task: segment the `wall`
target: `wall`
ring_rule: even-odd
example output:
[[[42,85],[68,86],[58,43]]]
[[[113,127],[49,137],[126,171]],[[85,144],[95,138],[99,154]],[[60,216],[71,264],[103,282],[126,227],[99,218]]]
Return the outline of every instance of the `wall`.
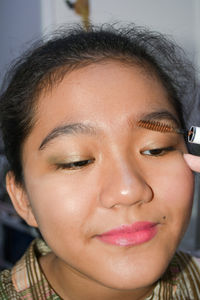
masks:
[[[91,5],[91,20],[93,23],[112,22],[118,21],[125,22],[135,22],[136,24],[149,26],[153,29],[172,35],[185,49],[188,53],[193,61],[200,67],[200,1],[198,0],[156,0],[152,1],[142,0],[90,0]],[[46,33],[64,23],[78,22],[80,19],[74,12],[67,7],[64,0],[19,0],[15,1],[11,0],[0,0],[0,34],[1,38],[0,49],[0,79],[1,79],[9,63],[22,52],[28,46],[30,41],[39,38],[42,33]]]
[[[182,45],[194,62],[200,64],[200,38],[199,34],[200,18],[200,0],[156,0],[152,1],[142,0],[128,0],[124,1],[120,0],[90,0],[91,14],[91,19],[92,23],[100,23],[121,21],[122,23],[129,22],[133,22],[139,25],[143,25],[150,26],[151,28],[170,35],[181,45]],[[43,0],[42,11],[43,20],[42,25],[43,31],[47,32],[48,29],[55,28],[65,23],[76,22],[80,20],[79,16],[75,15],[73,11],[67,8],[64,0]]]
[[[199,0],[195,0],[195,17],[194,15],[195,23],[195,34],[196,50],[195,56],[196,58],[196,62],[195,60],[197,67],[198,65],[199,71],[200,74],[200,2]]]
[[[0,82],[3,76],[11,61],[17,57],[27,48],[31,40],[35,39],[41,36],[41,23],[40,4],[40,0],[13,0],[0,0]]]

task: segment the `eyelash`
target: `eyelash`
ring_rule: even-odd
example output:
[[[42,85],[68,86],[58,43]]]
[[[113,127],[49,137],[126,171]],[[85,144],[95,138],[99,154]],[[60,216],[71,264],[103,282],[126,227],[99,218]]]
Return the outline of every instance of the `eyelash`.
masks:
[[[64,169],[73,170],[80,169],[89,165],[90,163],[91,165],[94,161],[94,159],[87,159],[89,160],[74,161],[76,162],[64,163],[56,164],[56,168],[57,170],[60,169]]]
[[[156,157],[165,155],[167,153],[175,150],[175,148],[171,146],[169,147],[161,148],[157,148],[143,151],[142,154],[145,155],[152,156]],[[145,152],[149,152],[150,154],[145,153]]]

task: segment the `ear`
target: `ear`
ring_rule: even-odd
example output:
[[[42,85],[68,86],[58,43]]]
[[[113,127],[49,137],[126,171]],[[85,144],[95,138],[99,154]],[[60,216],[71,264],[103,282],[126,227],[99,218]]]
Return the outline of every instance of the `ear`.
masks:
[[[6,188],[15,209],[20,216],[25,220],[27,224],[34,227],[38,227],[37,223],[32,210],[27,194],[23,186],[16,182],[14,174],[12,171],[9,171],[6,176]]]

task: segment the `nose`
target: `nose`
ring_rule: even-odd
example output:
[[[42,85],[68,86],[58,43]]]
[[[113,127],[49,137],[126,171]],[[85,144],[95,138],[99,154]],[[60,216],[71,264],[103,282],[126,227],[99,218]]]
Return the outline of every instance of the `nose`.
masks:
[[[129,206],[137,204],[142,204],[150,202],[153,198],[153,190],[144,179],[144,175],[137,167],[127,163],[122,162],[113,165],[115,166],[111,168],[105,172],[105,174],[101,191],[100,196],[101,205],[106,208],[111,208],[117,206]]]

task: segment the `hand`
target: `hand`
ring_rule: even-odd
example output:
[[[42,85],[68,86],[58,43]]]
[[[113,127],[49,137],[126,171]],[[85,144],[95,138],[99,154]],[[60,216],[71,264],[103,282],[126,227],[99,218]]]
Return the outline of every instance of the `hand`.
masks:
[[[189,154],[184,154],[183,156],[186,162],[191,169],[191,170],[196,172],[200,172],[200,157],[198,156],[193,155]]]

